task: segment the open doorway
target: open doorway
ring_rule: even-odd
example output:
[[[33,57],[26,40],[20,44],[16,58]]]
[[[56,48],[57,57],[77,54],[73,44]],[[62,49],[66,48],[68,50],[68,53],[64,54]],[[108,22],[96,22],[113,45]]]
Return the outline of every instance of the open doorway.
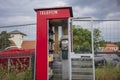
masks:
[[[63,65],[62,67],[63,63],[63,59],[68,59],[68,19],[52,19],[47,23],[49,23],[48,34],[49,32],[48,40],[48,44],[49,42],[48,47],[49,48],[48,51],[49,49],[48,54],[48,61],[49,65],[48,70],[49,80],[57,80],[61,79],[59,80],[64,80],[63,77],[64,74],[63,75],[64,71],[63,73]],[[65,74],[69,74],[67,73],[65,73]]]

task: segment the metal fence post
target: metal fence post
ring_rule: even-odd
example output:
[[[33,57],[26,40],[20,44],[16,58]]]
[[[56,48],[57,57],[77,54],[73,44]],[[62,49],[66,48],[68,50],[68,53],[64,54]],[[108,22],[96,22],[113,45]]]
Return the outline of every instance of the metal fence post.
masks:
[[[94,56],[94,30],[93,23],[93,19],[91,17],[91,38],[92,36],[91,40],[92,44],[92,49],[93,61],[93,80],[95,80],[95,64],[94,59],[95,61]]]
[[[71,26],[71,20],[73,19],[69,18],[68,21],[68,46],[69,44],[68,49],[68,54],[69,66],[69,80],[71,80],[72,76],[71,69],[71,28],[70,30]]]

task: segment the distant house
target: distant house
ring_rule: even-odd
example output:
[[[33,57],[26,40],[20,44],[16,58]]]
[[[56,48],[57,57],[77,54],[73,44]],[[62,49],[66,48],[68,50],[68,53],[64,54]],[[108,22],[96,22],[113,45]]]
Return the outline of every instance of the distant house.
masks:
[[[13,69],[18,69],[16,70],[22,71],[29,68],[30,65],[31,67],[31,63],[34,64],[34,61],[31,59],[34,59],[35,51],[35,41],[33,40],[25,40],[25,38],[27,35],[17,30],[13,31],[9,33],[11,38],[9,38],[9,39],[11,43],[10,45],[12,46],[8,47],[4,50],[0,52],[0,62],[1,68],[2,66],[4,70],[6,67],[9,67],[8,70],[9,71]],[[11,67],[12,65],[14,67]],[[33,65],[32,68],[34,68]],[[10,64],[11,66],[9,66]]]
[[[26,49],[35,49],[35,41],[33,40],[25,40],[25,38],[27,35],[17,30],[13,31],[9,33],[11,37],[9,40],[10,40],[11,44],[10,48],[11,47],[14,47]]]
[[[99,51],[102,52],[118,52],[119,51],[119,47],[115,44],[104,44],[104,46],[100,47],[99,46]]]

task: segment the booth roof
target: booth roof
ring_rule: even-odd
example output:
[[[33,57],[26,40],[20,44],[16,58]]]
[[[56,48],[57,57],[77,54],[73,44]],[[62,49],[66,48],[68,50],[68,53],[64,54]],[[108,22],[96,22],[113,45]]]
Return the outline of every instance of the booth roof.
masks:
[[[11,49],[5,50],[0,52],[0,59],[3,58],[18,58],[27,57],[31,56],[35,54],[35,49],[20,49],[14,48],[16,49]]]
[[[69,9],[70,11],[70,17],[73,17],[72,7],[65,6],[63,7],[58,7],[46,8],[38,8],[34,9],[36,12],[42,10],[49,10],[62,9]]]

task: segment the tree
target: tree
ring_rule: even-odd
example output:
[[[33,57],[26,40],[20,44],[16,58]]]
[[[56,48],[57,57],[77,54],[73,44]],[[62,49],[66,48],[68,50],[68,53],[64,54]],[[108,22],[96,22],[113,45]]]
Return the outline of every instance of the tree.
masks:
[[[6,32],[8,31],[2,31],[0,34],[0,50],[4,50],[6,48],[10,46],[10,40],[9,42],[10,34]]]
[[[101,32],[99,29],[95,28],[94,29],[93,35],[94,37],[94,49],[96,53],[98,51],[98,47],[103,46],[104,46],[105,40],[102,39]]]
[[[91,50],[91,32],[87,29],[80,28],[78,29],[74,27],[73,30],[73,48],[74,52],[79,52],[77,53],[82,52],[82,53],[85,52],[90,52]]]
[[[92,45],[91,41],[92,43],[91,38],[91,31],[87,29],[79,28],[75,28],[75,25],[73,28],[73,48],[74,52],[78,53],[83,52],[81,53],[87,52],[91,52],[92,50],[92,46],[91,43]],[[104,42],[104,40],[102,38],[100,33],[102,32],[98,29],[96,28],[95,28],[93,33],[94,39],[94,50],[97,51],[99,46],[101,46]]]
[[[116,44],[119,48],[120,50],[120,42],[114,42],[114,44]]]

